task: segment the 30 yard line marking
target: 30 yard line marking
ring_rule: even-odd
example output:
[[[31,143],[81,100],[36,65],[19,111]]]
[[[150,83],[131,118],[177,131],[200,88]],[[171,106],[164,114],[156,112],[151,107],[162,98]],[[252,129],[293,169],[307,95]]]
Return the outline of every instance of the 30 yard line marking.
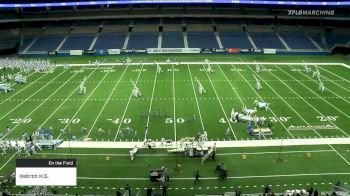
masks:
[[[124,111],[120,122],[124,122],[123,121],[125,117],[125,115],[128,109],[131,99],[133,95],[132,92],[131,92],[126,106]],[[138,81],[141,75],[144,65],[142,65],[142,66],[135,82],[135,85],[139,84],[138,83]],[[119,123],[118,127],[117,132],[114,138],[114,140],[115,142],[120,131],[120,129],[122,125],[122,123]]]
[[[227,121],[233,135],[235,139],[236,141],[237,139],[237,138],[234,132],[229,119],[228,118],[223,106],[220,100],[217,92],[210,78],[208,73],[206,72],[205,72],[213,89],[218,101],[220,106],[221,106],[222,111],[226,119],[226,121]],[[205,68],[203,64],[202,66],[205,71]]]
[[[48,85],[52,83],[47,83],[47,84],[43,86],[38,90],[34,93],[32,94],[28,97],[22,102],[20,103],[10,111],[0,118],[0,120],[4,119],[4,118],[15,110],[19,107],[25,103],[26,103],[26,101],[38,93]],[[68,70],[65,70],[52,79],[49,81],[51,82],[55,80],[60,76]]]
[[[124,70],[118,81],[115,85],[113,89],[109,95],[107,99],[104,104],[99,113],[95,119],[95,122],[94,120],[93,124],[90,129],[86,137],[88,137],[95,126],[97,122],[105,108],[107,104],[111,98],[116,89],[120,82],[122,78],[126,72],[129,67],[129,65],[127,65],[127,66]]]
[[[89,98],[93,95],[96,90],[100,85],[102,82],[110,72],[107,72],[102,78],[100,81],[95,87],[84,102],[83,103],[78,109],[74,115],[72,116],[67,124],[63,129],[66,130],[68,126],[69,126],[72,121],[81,110],[84,106]],[[58,137],[57,138],[57,139],[61,137],[62,133],[60,133]],[[108,69],[110,70],[115,66],[112,66]],[[99,64],[98,68],[100,66]],[[96,70],[95,68],[94,72]]]
[[[36,107],[32,110],[31,111],[29,114],[24,117],[25,120],[27,118],[32,114],[38,109],[45,103],[46,103],[48,99],[54,95],[63,87],[78,74],[78,72],[74,74],[68,79],[68,80],[59,87],[45,99]],[[22,124],[20,123],[18,124],[13,127],[11,132],[6,132],[6,133],[0,140],[4,139],[8,134],[12,133],[14,129],[20,125]],[[40,125],[39,127],[41,127]]]
[[[261,100],[261,101],[265,102],[264,100],[259,94],[254,87],[251,87],[253,86],[249,83],[241,72],[238,72],[240,76],[244,79],[249,86]],[[271,112],[278,121],[284,128],[289,134],[293,139],[294,137],[291,133],[287,128],[281,121],[273,111],[270,107],[269,110],[270,112],[271,110]],[[230,65],[235,69],[237,68],[233,65]]]
[[[203,132],[205,130],[204,125],[202,118],[201,112],[198,101],[196,93],[194,84],[193,79],[189,65],[187,65],[189,73],[191,80],[192,85],[194,94],[197,107],[199,114],[200,119]]]
[[[295,94],[299,97],[312,108],[318,113],[323,116],[325,116],[322,113],[306,100],[300,96],[297,92],[284,82],[283,81],[279,81],[282,83],[288,88]],[[269,73],[277,79],[279,80],[281,79],[274,74],[275,73],[270,72]],[[333,122],[328,119],[326,119],[328,122],[335,126],[340,127],[338,126]],[[349,136],[345,131],[340,128],[339,129],[340,131],[347,136]],[[316,93],[315,93],[310,89],[301,83],[304,87],[308,89],[313,93],[317,95]],[[292,78],[294,78],[294,77],[290,75],[283,70],[282,70],[276,66],[279,69],[284,72]],[[334,105],[333,107],[338,110],[340,109],[337,109]],[[261,67],[265,68],[264,66]],[[324,101],[328,102],[325,100],[324,100]],[[347,116],[346,113],[345,115]]]

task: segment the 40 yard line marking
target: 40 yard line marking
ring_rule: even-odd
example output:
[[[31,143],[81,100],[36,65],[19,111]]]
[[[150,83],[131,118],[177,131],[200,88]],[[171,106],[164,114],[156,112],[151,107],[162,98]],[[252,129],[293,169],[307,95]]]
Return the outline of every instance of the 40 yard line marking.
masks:
[[[15,110],[22,105],[28,101],[26,100],[28,100],[35,95],[45,88],[48,85],[52,83],[47,83],[47,84],[43,86],[38,90],[34,93],[32,94],[28,97],[22,102],[15,107],[10,111],[2,117],[1,116],[0,120],[4,119],[4,118]],[[54,78],[49,81],[51,82],[55,80],[60,76],[68,70],[65,70],[62,72]]]
[[[230,122],[225,111],[221,102],[218,95],[216,90],[210,78],[208,73],[206,72],[205,72],[213,89],[219,103],[219,105],[220,105],[224,115],[233,135],[236,141],[237,139],[237,138],[230,123],[229,122]],[[205,68],[203,64],[202,66],[205,71]]]
[[[122,78],[126,72],[129,67],[129,65],[127,65],[127,66],[124,70],[118,81],[111,92],[104,104],[95,120],[88,133],[87,136],[88,137],[95,126],[97,122],[105,108],[107,104],[111,98],[116,89],[120,82]]]
[[[150,104],[147,117],[146,127],[150,126],[149,125],[150,119],[150,115],[152,108],[153,100],[155,89],[156,82],[158,74],[157,69],[156,68],[156,72],[153,84],[153,86],[151,98]]]
[[[203,132],[205,130],[204,125],[202,118],[202,117],[198,101],[196,93],[194,84],[193,79],[189,65],[187,64],[188,69],[190,76],[192,85],[195,98],[197,107],[199,114],[200,119]]]
[[[76,112],[70,119],[66,126],[62,129],[66,130],[68,126],[69,126],[72,121],[81,110],[89,99],[94,93],[98,87],[99,87],[102,82],[110,72],[107,72],[100,81],[95,87],[93,90],[86,99]],[[61,137],[62,133],[61,132],[57,138],[58,140]],[[107,70],[111,70],[114,66],[112,66]],[[93,71],[97,70],[97,69],[100,65],[99,66]]]
[[[132,92],[131,91],[126,107],[124,111],[120,122],[124,122],[123,121],[125,117],[125,115],[128,109],[131,99],[133,95],[132,96]],[[115,142],[120,131],[120,129],[122,125],[122,123],[119,123],[119,124],[116,135],[115,135],[114,140]],[[135,80],[135,84],[136,86],[141,75],[144,65],[143,64],[140,70],[140,74],[139,72],[136,82]]]
[[[242,73],[238,71],[239,74],[245,81],[249,86],[262,101],[265,102],[264,100],[259,94],[253,86],[252,88],[252,86],[246,79]],[[289,134],[293,139],[294,137],[291,133],[287,128],[281,121],[273,111],[270,107],[269,110],[270,112],[271,110],[271,112],[275,117],[278,121],[284,128]],[[237,68],[233,65],[230,66],[233,67],[235,69]]]

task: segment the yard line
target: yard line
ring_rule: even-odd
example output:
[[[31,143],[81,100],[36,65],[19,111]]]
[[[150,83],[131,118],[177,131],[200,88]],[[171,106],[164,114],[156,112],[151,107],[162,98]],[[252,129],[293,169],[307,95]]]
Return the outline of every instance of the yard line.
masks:
[[[125,117],[125,115],[129,106],[131,99],[133,95],[131,91],[131,93],[126,106],[120,122],[124,122],[123,121]],[[135,82],[135,85],[137,85],[139,79],[143,69],[144,65],[143,64],[140,70],[140,73],[139,73],[137,78]],[[117,138],[118,134],[119,134],[122,123],[119,123],[119,124],[116,135],[115,134],[114,142]]]
[[[259,94],[253,86],[252,88],[252,86],[246,79],[240,71],[237,72],[240,74],[240,75],[246,82],[250,87],[263,102],[265,102],[264,100]],[[288,129],[283,123],[277,116],[270,107],[269,110],[270,112],[271,110],[271,112],[285,129],[289,134],[293,139],[294,137]],[[230,65],[235,69],[237,68],[233,65]]]
[[[306,100],[303,98],[295,91],[288,85],[284,82],[279,79],[276,75],[271,72],[268,72],[276,78],[287,87],[295,94],[299,97],[306,103],[311,107],[318,113],[322,116],[325,116],[322,113]],[[339,110],[338,108],[331,104],[327,101],[322,98],[324,97],[321,97],[323,100],[331,105],[336,109]],[[326,119],[328,122],[335,126],[336,126],[336,124],[328,119]],[[349,137],[349,135],[344,131],[340,128],[338,129],[341,130],[345,135]],[[318,95],[315,93],[310,89],[301,83],[303,86],[311,91],[315,94]],[[286,73],[288,75],[293,78],[294,77],[290,75],[283,70],[280,70]],[[347,115],[344,113],[345,116],[349,116]],[[264,66],[261,67],[265,68]],[[320,97],[319,94],[318,96]]]
[[[337,152],[338,156],[339,155],[348,165],[349,163],[343,156],[342,157],[340,153],[329,144],[330,147]],[[298,112],[297,115],[309,126],[311,125],[302,117],[301,116]],[[296,95],[300,96],[300,95],[296,93],[296,92],[283,82],[281,81],[284,85],[294,92]],[[321,137],[322,137],[314,128],[313,130],[314,132]],[[339,128],[343,133],[349,137],[350,136],[346,133],[340,128]],[[268,72],[276,78],[279,79],[279,78],[275,76],[272,72]],[[314,110],[318,112],[322,115],[317,109],[312,106]],[[311,104],[306,101],[306,100],[302,98],[306,103],[310,105]],[[329,122],[335,126],[336,126],[333,122],[329,121]],[[257,76],[261,79],[262,79],[258,74]],[[250,67],[250,66],[247,67],[253,71]],[[268,86],[272,89],[269,85]],[[264,82],[267,84],[265,81]],[[273,91],[275,92],[274,89]],[[295,111],[294,108],[293,110]],[[264,67],[263,65],[262,67]]]
[[[256,152],[246,152],[226,153],[218,153],[215,155],[221,156],[240,155],[244,154],[249,155],[254,155],[273,154],[280,154],[278,153],[284,154],[303,153],[314,153],[331,152],[335,152],[335,150],[302,150],[300,151],[276,151]],[[125,157],[131,156],[127,153],[123,154],[101,153],[96,154],[86,153],[72,153],[74,154],[68,153],[36,153],[39,155],[44,155],[63,156],[71,156],[69,155],[78,156],[116,156],[116,157],[120,156]],[[167,154],[137,154],[138,157],[161,157],[176,156],[175,154],[171,154],[165,153]]]
[[[6,114],[0,118],[0,120],[4,119],[4,118],[19,107],[25,103],[26,103],[27,99],[28,100],[39,92],[43,89],[48,85],[52,83],[47,83],[47,84],[43,86],[38,90],[34,93],[32,94],[24,100],[24,101],[19,104]],[[62,72],[61,73],[51,80],[49,81],[51,82],[58,78],[60,76],[68,70],[66,70]]]
[[[309,125],[307,121],[290,105],[285,99],[270,86],[259,74],[255,75],[262,81],[277,95],[291,110],[301,119],[307,124]],[[313,130],[318,136],[322,138],[322,137],[314,128]],[[251,66],[247,65],[248,68],[253,72],[255,71],[249,67]],[[242,61],[244,62],[243,58]]]
[[[177,145],[177,134],[176,119],[176,103],[175,96],[176,98],[175,89],[175,76],[174,65],[172,65],[172,72],[173,70],[172,77],[173,93],[173,117],[174,133],[174,139]]]
[[[348,161],[335,149],[332,145],[328,145],[343,159],[348,165],[350,165],[349,161]]]
[[[299,81],[296,81],[299,83],[310,91],[318,97],[320,98],[326,102],[340,112],[345,115],[349,118],[350,118],[350,116],[349,116],[343,112],[338,108],[326,100],[321,96],[316,93],[308,87],[304,85],[304,84]],[[350,101],[347,100],[338,94],[333,91],[331,91],[328,87],[327,90],[328,91],[332,93],[341,99],[348,103],[350,103]],[[285,73],[290,77],[294,79],[295,79],[294,77],[287,72],[280,68],[279,69]],[[304,73],[303,74],[304,76],[310,79],[312,79],[312,78]],[[341,87],[345,89],[350,92],[350,91],[343,87],[339,85]],[[318,84],[315,80],[311,80],[313,81]],[[337,85],[339,84],[337,84],[332,81],[330,82],[332,82]],[[324,78],[326,78],[325,76]]]
[[[0,103],[0,106],[10,99],[14,97],[16,95],[24,90],[33,84],[37,81],[41,79],[43,77],[47,75],[49,73],[46,73],[44,74],[38,78],[34,81],[25,86],[24,88],[18,91],[16,91],[16,93],[12,95]]]
[[[88,137],[96,124],[101,115],[105,108],[107,104],[111,98],[116,89],[125,73],[126,73],[126,71],[129,67],[129,65],[127,65],[123,72],[118,81],[111,92],[109,96],[105,102],[103,106],[95,120],[88,133],[87,136]]]
[[[153,86],[151,98],[150,104],[147,117],[146,127],[149,127],[150,118],[150,114],[152,109],[153,99],[154,97],[155,87],[158,73],[156,68],[156,72],[153,84]]]
[[[341,85],[340,85],[332,80],[327,78],[327,77],[321,75],[321,77],[326,79],[326,81],[328,81],[334,84],[339,87],[348,92],[350,92],[350,90],[346,88]],[[328,87],[327,89],[329,89]]]
[[[236,141],[237,139],[237,138],[234,132],[229,119],[228,118],[223,106],[220,100],[217,92],[210,78],[208,73],[206,72],[205,72],[213,89],[219,103],[219,106],[220,104],[222,110],[227,122],[228,122],[228,124],[235,139]],[[205,69],[204,65],[202,65],[204,70],[205,70]]]
[[[17,153],[14,153],[2,166],[0,169],[0,172],[8,163],[9,162],[14,158]]]
[[[308,173],[286,174],[266,175],[246,176],[230,176],[226,178],[229,179],[242,179],[261,178],[272,178],[287,177],[291,177],[320,176],[329,176],[346,175],[350,175],[350,173],[344,173],[346,172],[342,173]],[[139,180],[137,181],[144,180],[149,180],[149,178],[130,178],[132,177],[126,178],[115,178],[91,177],[84,177],[80,176],[82,177],[77,177],[78,179],[85,180]],[[170,179],[174,180],[192,180],[193,182],[193,177],[175,177]],[[216,180],[219,178],[216,176],[214,177],[202,177],[199,179],[204,180]]]
[[[337,77],[345,81],[350,83],[350,81],[332,72],[328,70],[323,68],[321,66],[317,67]]]
[[[203,132],[205,130],[204,125],[202,118],[201,112],[198,101],[196,93],[194,84],[193,79],[189,65],[187,64],[188,69],[190,76],[192,85],[195,98],[197,107],[199,114],[200,119]]]
[[[54,111],[55,112],[52,112],[50,116],[47,118],[46,119],[40,126],[41,127],[43,127],[52,116],[60,109],[71,96],[75,93],[77,88],[80,88],[78,87],[76,88],[75,88],[63,102],[57,107],[56,108]],[[98,69],[96,69],[90,73],[86,78],[87,79]],[[84,69],[84,67],[80,68],[83,69]]]
[[[96,90],[102,82],[110,72],[107,72],[100,81],[95,87],[93,90],[86,99],[83,103],[78,109],[74,115],[72,116],[67,124],[63,129],[66,130],[67,126],[68,127],[72,121],[80,111],[86,103]],[[62,133],[61,132],[57,138],[58,140],[61,137]],[[114,66],[112,66],[107,70],[111,70]],[[100,66],[99,64],[98,68]],[[94,72],[96,70],[95,68]]]
[[[223,74],[226,79],[226,80],[230,85],[232,89],[235,93],[242,104],[242,107],[245,105],[243,101],[235,89],[231,83],[231,82],[227,77],[223,70],[222,69],[218,64],[217,67],[219,67],[219,68]]]
[[[45,102],[51,98],[49,97],[51,97],[55,94],[64,86],[78,74],[78,72],[74,74],[67,80],[58,88],[50,95],[35,108],[32,110],[31,111],[29,114],[24,117],[24,119],[28,118],[31,115],[45,103],[47,103]],[[11,132],[6,132],[6,133],[0,140],[4,139],[8,134],[12,133],[15,128],[21,124],[20,122],[18,125],[17,123],[17,125],[13,127]]]

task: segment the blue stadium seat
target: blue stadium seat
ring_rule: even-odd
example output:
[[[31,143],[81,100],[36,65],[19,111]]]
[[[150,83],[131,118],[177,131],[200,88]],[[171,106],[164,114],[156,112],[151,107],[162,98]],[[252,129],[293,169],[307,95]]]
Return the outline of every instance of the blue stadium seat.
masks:
[[[57,49],[57,48],[61,42],[63,40],[64,36],[56,35],[52,36],[40,36],[36,41],[29,49],[29,51],[49,51]]]
[[[34,39],[34,37],[27,37],[23,38],[22,46],[21,44],[19,51],[20,49],[20,52],[23,52],[29,45]]]
[[[89,49],[90,45],[91,45],[92,41],[95,36],[94,34],[77,34],[73,35],[70,35],[65,42],[61,48],[61,50],[80,50]]]
[[[219,48],[214,32],[187,32],[188,46],[190,48]]]
[[[100,34],[94,46],[94,49],[117,49],[122,48],[126,37],[126,33],[102,33],[104,34]]]
[[[127,48],[134,49],[138,49],[153,48],[157,48],[158,46],[158,32],[133,32],[130,37]]]
[[[282,43],[274,32],[250,32],[250,34],[257,48],[267,48],[282,49],[286,49]]]
[[[299,32],[281,32],[280,35],[291,49],[317,49],[317,48],[303,33]]]
[[[252,46],[248,39],[248,38],[245,33],[246,32],[221,32],[219,33],[222,44],[224,48],[243,48],[245,49],[252,48]]]
[[[163,32],[162,35],[162,48],[184,48],[184,44],[183,33],[181,32]]]

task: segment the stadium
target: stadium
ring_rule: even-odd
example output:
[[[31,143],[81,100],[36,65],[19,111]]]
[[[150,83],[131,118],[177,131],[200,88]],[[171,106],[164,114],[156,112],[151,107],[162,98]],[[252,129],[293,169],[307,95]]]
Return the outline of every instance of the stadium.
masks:
[[[114,1],[56,0],[1,0],[0,8],[0,194],[5,195],[112,195],[139,196],[168,195],[172,196],[211,195],[239,196],[244,195],[294,195],[350,195],[350,1],[321,1],[203,0],[120,0]]]

